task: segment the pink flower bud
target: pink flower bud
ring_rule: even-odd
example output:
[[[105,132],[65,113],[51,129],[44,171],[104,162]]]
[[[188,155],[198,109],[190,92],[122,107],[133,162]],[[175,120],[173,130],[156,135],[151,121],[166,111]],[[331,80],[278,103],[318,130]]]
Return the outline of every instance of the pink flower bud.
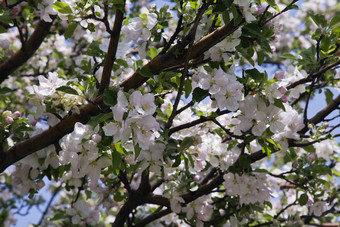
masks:
[[[316,157],[315,153],[308,153],[306,157],[306,158],[308,162],[312,162],[315,158]]]
[[[288,99],[286,95],[283,95],[281,98],[282,102],[285,103],[289,100]]]
[[[16,118],[17,116],[17,118],[21,116],[21,113],[18,111],[16,111],[13,113]]]
[[[91,138],[94,142],[99,143],[102,139],[102,137],[98,134],[93,134]]]
[[[14,16],[18,14],[17,13],[19,12],[19,9],[17,8],[13,8],[11,11]]]
[[[4,49],[8,49],[10,46],[10,42],[6,40],[1,40],[0,43],[0,47],[2,47]]]
[[[194,180],[194,181],[199,182],[201,179],[202,178],[198,175],[195,175]]]
[[[257,7],[257,11],[254,12],[255,16],[256,15],[262,14],[265,10],[265,7],[262,5],[258,5]]]
[[[107,182],[107,178],[105,177],[103,177],[99,179],[104,183]]]
[[[197,166],[198,164],[199,168],[203,169],[205,165],[204,165],[202,161],[197,161]]]
[[[13,123],[13,121],[14,121],[12,117],[8,116],[9,117],[6,117],[5,121],[9,124]]]
[[[273,23],[271,19],[270,21],[269,21],[264,25],[268,27],[269,27],[273,25]]]
[[[324,122],[324,125],[326,128],[329,127],[329,122]]]
[[[275,52],[276,51],[276,47],[274,46],[270,46],[272,52]]]
[[[299,163],[296,161],[293,162],[293,167],[296,168],[299,166]]]
[[[287,91],[288,90],[284,87],[282,86],[281,85],[278,89],[280,93],[284,95]]]
[[[37,123],[37,121],[33,119],[33,120],[30,121],[30,125],[35,126]]]
[[[274,76],[276,79],[281,80],[285,78],[285,72],[283,70],[280,70],[276,71],[276,72]]]
[[[311,204],[312,206],[314,202],[313,201],[313,200],[309,199],[307,203],[307,205],[311,206]]]
[[[21,182],[20,178],[18,177],[14,177],[12,183],[15,187],[16,186],[20,184]]]
[[[280,30],[282,29],[282,24],[278,23],[275,23],[274,26],[275,29]]]

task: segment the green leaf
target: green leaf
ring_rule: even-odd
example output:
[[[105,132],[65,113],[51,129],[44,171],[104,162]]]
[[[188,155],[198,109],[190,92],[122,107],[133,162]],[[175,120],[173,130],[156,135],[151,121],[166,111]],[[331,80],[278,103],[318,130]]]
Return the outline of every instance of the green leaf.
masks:
[[[1,87],[3,88],[0,88],[0,95],[3,95],[10,92],[13,92],[13,90],[9,88],[5,87]]]
[[[187,156],[189,160],[191,167],[194,168],[195,163],[193,159],[191,154],[189,153],[187,153]]]
[[[277,149],[281,149],[281,145],[273,140],[269,138],[266,138],[266,140],[268,143],[273,145],[274,147],[272,148]]]
[[[325,175],[327,174],[331,175],[332,173],[331,167],[330,169],[328,166],[324,165],[315,165],[317,166],[313,166],[313,171],[321,175]]]
[[[121,142],[118,142],[114,144],[115,149],[120,153],[123,154],[125,154],[124,148],[122,147]]]
[[[194,102],[200,102],[209,95],[209,91],[208,90],[204,90],[200,88],[198,88],[198,87],[194,89],[193,94],[193,98],[192,98]]]
[[[333,17],[329,24],[329,25],[331,28],[335,27],[340,26],[340,15],[337,15]]]
[[[103,100],[105,105],[109,106],[113,106],[117,104],[117,97],[118,99],[117,93],[116,91],[109,89],[107,89],[105,90],[103,96],[104,94]]]
[[[182,150],[184,150],[188,148],[193,144],[195,140],[194,137],[185,137],[181,143],[180,148]]]
[[[184,82],[184,88],[185,94],[185,98],[188,98],[192,90],[192,85],[190,80],[188,79],[187,78]]]
[[[174,168],[178,167],[180,165],[181,161],[181,155],[177,155],[175,159],[175,161],[172,166]]]
[[[77,91],[74,89],[70,87],[65,85],[66,86],[63,86],[59,87],[55,90],[60,91],[70,94],[75,95],[79,95]]]
[[[112,112],[108,113],[101,113],[98,115],[94,117],[92,117],[88,123],[90,125],[94,127],[95,126],[113,117],[113,116]]]
[[[66,213],[58,212],[60,213],[56,213],[53,217],[48,219],[49,221],[53,221],[61,219],[64,219],[66,217]]]
[[[247,155],[241,155],[239,158],[238,162],[242,169],[251,169],[250,164],[251,164],[251,160],[249,156]]]
[[[97,57],[101,55],[102,53],[101,49],[100,51],[99,43],[94,41],[95,42],[92,42],[89,46],[87,50],[84,54],[91,56],[93,56]]]
[[[266,0],[267,3],[272,7],[279,12],[280,12],[280,10],[275,2],[275,0]]]
[[[120,169],[119,168],[121,163],[122,157],[120,153],[118,151],[114,150],[112,152],[112,166],[114,170]]]
[[[64,34],[65,39],[69,39],[73,34],[78,24],[74,22],[71,22],[68,26]]]
[[[54,3],[53,4],[53,8],[58,12],[64,14],[72,14],[73,12],[69,5],[63,2],[56,2]]]
[[[303,147],[304,150],[310,153],[315,152],[315,147],[312,145],[307,146]]]
[[[144,77],[149,78],[153,77],[153,74],[149,68],[143,67],[137,70],[137,71],[140,75]]]
[[[230,140],[227,150],[230,150],[238,144],[238,141],[236,140],[232,140],[231,142]]]
[[[264,201],[264,205],[266,205],[272,209],[272,205],[271,202],[267,201]]]
[[[233,6],[232,4],[231,9],[234,19],[234,25],[237,25],[242,21],[243,17],[244,16],[241,16],[238,12],[237,8],[236,8],[234,4]]]
[[[301,206],[303,206],[307,204],[308,200],[309,199],[307,194],[305,193],[303,194],[299,197],[298,201]]]
[[[286,111],[285,106],[284,107],[283,103],[281,99],[274,99],[274,105],[279,108],[283,110],[284,111]]]
[[[264,82],[264,74],[259,72],[258,70],[254,68],[255,69],[250,69],[245,71],[249,76],[257,82]]]
[[[189,190],[192,192],[197,191],[199,188],[199,184],[196,182],[191,182],[189,186]]]
[[[149,55],[151,59],[155,58],[158,54],[157,48],[153,47],[150,47],[149,51],[148,52]]]
[[[129,67],[126,61],[122,59],[116,59],[115,62],[116,63],[126,68],[128,68]]]
[[[296,60],[296,57],[294,55],[290,54],[286,54],[288,53],[284,54],[281,54],[280,57],[283,58],[287,59]]]
[[[258,65],[260,65],[260,67],[263,63],[265,55],[263,51],[257,51],[257,55],[258,57],[257,62],[258,60]]]
[[[247,35],[247,33],[250,35],[255,35],[257,37],[263,37],[263,32],[261,30],[260,26],[258,24],[254,23],[246,25],[241,29],[245,29],[247,32],[243,35]]]
[[[333,93],[328,89],[325,90],[325,95],[327,104],[328,104],[333,101]]]
[[[333,173],[335,177],[340,177],[340,171],[336,170],[337,169],[332,169]]]
[[[260,138],[260,139],[257,140],[260,145],[261,145],[263,153],[266,153],[269,158],[272,152],[270,148],[265,140]]]
[[[325,27],[327,26],[327,22],[324,16],[319,14],[314,14],[310,13],[309,15],[316,24],[320,27]]]

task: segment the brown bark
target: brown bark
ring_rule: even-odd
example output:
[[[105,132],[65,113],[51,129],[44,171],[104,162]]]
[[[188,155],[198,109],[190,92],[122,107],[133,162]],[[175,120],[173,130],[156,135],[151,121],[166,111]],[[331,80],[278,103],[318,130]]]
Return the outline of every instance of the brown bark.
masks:
[[[1,83],[13,72],[21,66],[25,64],[29,58],[31,58],[36,51],[40,46],[43,41],[48,34],[51,27],[55,18],[55,16],[51,16],[52,20],[52,22],[46,22],[42,20],[40,20],[31,36],[29,38],[25,43],[25,44],[22,48],[0,65],[0,83]]]
[[[0,173],[4,171],[8,167],[16,162],[33,153],[58,141],[65,135],[72,132],[74,128],[74,124],[77,122],[81,122],[84,124],[88,122],[91,116],[99,115],[100,111],[96,105],[90,103],[82,108],[80,114],[74,114],[47,130],[25,141],[18,143],[0,155]],[[239,27],[234,25],[232,20],[229,24],[219,28],[194,44],[191,51],[190,59],[197,57],[235,31]],[[180,64],[182,64],[185,56],[185,49],[182,55],[178,58],[174,55],[174,51],[169,52],[164,55],[159,55],[143,67],[149,68],[154,74],[159,73],[162,69]],[[137,88],[143,84],[148,79],[138,74],[140,73],[136,72],[122,83],[121,87],[123,87],[126,91]],[[94,103],[98,105],[103,105],[102,98],[101,96],[95,99]]]
[[[189,59],[193,59],[197,58],[210,48],[218,43],[238,29],[241,24],[235,27],[233,20],[228,25],[222,26],[195,43],[192,47],[189,55]],[[185,60],[187,50],[181,49],[181,44],[178,44],[170,51],[163,55],[159,55],[153,59],[147,64],[143,67],[150,69],[153,74],[158,74],[164,69],[178,65],[181,65]],[[127,91],[131,89],[135,89],[142,85],[148,78],[144,77],[137,71],[121,84],[125,91]],[[177,56],[175,54],[177,50],[181,54]]]
[[[103,93],[105,89],[109,87],[110,80],[113,64],[116,58],[116,53],[117,51],[120,34],[121,29],[124,18],[123,12],[118,9],[117,8],[116,13],[115,20],[113,30],[111,36],[107,54],[105,60],[102,76],[99,89],[99,96]]]

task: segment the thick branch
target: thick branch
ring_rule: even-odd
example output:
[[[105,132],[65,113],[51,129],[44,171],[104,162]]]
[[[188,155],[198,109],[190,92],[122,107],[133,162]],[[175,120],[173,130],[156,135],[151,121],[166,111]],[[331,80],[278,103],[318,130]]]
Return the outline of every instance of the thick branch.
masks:
[[[75,122],[87,123],[91,116],[95,116],[100,113],[100,109],[95,104],[103,105],[101,96],[96,98],[93,104],[89,104],[82,108],[80,114],[74,114],[60,122],[55,126],[25,141],[19,143],[15,145],[1,155],[0,166],[0,172],[2,172],[11,165],[27,156],[51,144],[53,144],[67,134],[73,132]],[[216,44],[235,31],[240,26],[234,26],[232,20],[228,25],[220,28],[203,38],[195,44],[193,46],[191,51],[190,58],[195,58],[202,54],[205,51]],[[159,55],[143,67],[151,69],[150,70],[155,73],[159,72],[163,69],[182,63],[186,53],[179,58],[172,54],[173,51],[164,55]],[[147,78],[143,77],[137,72],[136,72],[121,84],[122,87],[127,91],[138,87],[144,83]]]
[[[132,191],[129,195],[129,197],[116,216],[116,218],[112,225],[112,227],[119,227],[124,226],[125,221],[128,219],[130,213],[138,206],[145,203],[147,196],[150,192],[151,190],[148,171],[144,171],[142,177],[142,181],[137,191]]]
[[[36,51],[40,46],[43,41],[48,34],[51,27],[55,18],[55,16],[51,16],[52,20],[52,22],[46,22],[42,20],[40,20],[36,27],[34,31],[23,47],[12,56],[0,65],[0,83],[1,83],[14,71],[27,62],[27,61]]]
[[[198,57],[207,50],[218,43],[238,29],[240,25],[244,23],[243,20],[238,26],[234,26],[234,21],[232,20],[229,24],[221,27],[217,29],[194,44],[189,55],[189,59],[193,59]],[[150,69],[153,74],[157,74],[164,69],[181,64],[185,61],[186,55],[187,50],[180,49],[179,45],[176,45],[172,50],[163,55],[159,55],[153,59],[147,64],[143,67]],[[148,78],[142,76],[139,72],[136,72],[126,80],[120,85],[127,91],[131,89],[135,89],[142,85]],[[176,50],[183,54],[177,57],[175,56]]]
[[[73,114],[69,117],[63,120],[53,127],[29,139],[19,143],[10,148],[1,155],[2,159],[0,162],[0,173],[4,171],[8,167],[16,162],[33,153],[49,145],[54,143],[59,140],[65,135],[72,132],[74,128],[75,123],[80,122],[84,124],[88,122],[92,116],[98,115],[100,112],[99,108],[94,104],[90,103],[85,106],[80,110],[80,114]],[[95,99],[93,103],[102,103],[102,98],[101,96]]]
[[[105,60],[102,76],[99,89],[99,95],[101,95],[105,89],[109,87],[111,73],[117,50],[122,24],[124,17],[123,12],[122,12],[118,9],[117,8],[116,13],[115,20],[113,30],[111,36],[107,54]]]

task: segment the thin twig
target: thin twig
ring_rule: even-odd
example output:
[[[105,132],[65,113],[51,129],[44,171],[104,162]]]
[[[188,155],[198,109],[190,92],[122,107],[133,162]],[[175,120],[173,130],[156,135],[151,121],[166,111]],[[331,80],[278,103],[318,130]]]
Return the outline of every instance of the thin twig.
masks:
[[[141,227],[145,226],[150,223],[162,217],[171,213],[172,213],[171,209],[167,208],[167,209],[157,212],[155,212],[152,214],[148,216],[136,224],[135,227]]]
[[[177,36],[182,30],[181,23],[182,25],[183,15],[181,14],[180,13],[176,29],[174,33],[170,38],[170,39],[159,54],[162,55],[166,53],[167,51],[171,46],[175,40]]]
[[[22,45],[21,48],[23,50],[25,49],[25,45],[26,41],[23,33],[22,30],[19,25],[16,19],[13,19],[14,24],[17,28],[19,33],[20,41]],[[27,34],[27,31],[26,32]]]
[[[265,25],[267,23],[283,13],[289,10],[290,7],[298,1],[299,0],[294,0],[281,11],[270,18],[266,20],[266,21],[261,24],[261,26]]]
[[[45,217],[48,212],[48,211],[51,206],[53,201],[61,189],[62,187],[61,185],[55,189],[48,203],[42,216],[38,224],[36,225],[39,226],[40,226]]]
[[[321,69],[316,73],[315,74],[313,73],[307,76],[307,77],[297,81],[291,84],[286,87],[288,90],[294,88],[299,85],[301,84],[305,84],[305,83],[313,81],[314,78],[318,76],[335,67],[340,64],[340,60],[337,61],[326,66]]]
[[[203,123],[207,121],[212,121],[213,118],[203,116],[198,119],[191,122],[187,123],[174,127],[169,130],[169,135],[173,134],[174,133],[183,129],[189,128],[199,124]],[[220,111],[216,112],[219,116],[231,112],[227,110],[222,110],[224,111]]]
[[[187,52],[186,52],[184,68],[180,82],[180,84],[176,98],[174,103],[172,112],[166,125],[166,128],[170,128],[175,117],[178,113],[177,112],[177,108],[183,91],[184,85],[185,80],[188,72],[189,66],[189,62],[192,49],[195,38],[196,32],[200,21],[203,14],[206,10],[211,3],[212,5],[212,1],[211,0],[207,3],[203,4],[201,8],[199,9],[197,14],[195,18],[193,26],[189,33],[185,38],[186,40],[190,40]]]

